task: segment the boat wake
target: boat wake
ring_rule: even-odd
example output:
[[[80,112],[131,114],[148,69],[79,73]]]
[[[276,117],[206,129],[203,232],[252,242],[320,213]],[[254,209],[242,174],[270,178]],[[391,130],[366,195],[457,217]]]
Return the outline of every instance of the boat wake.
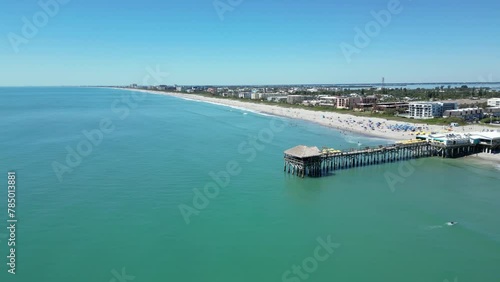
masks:
[[[443,227],[442,225],[431,225],[433,226],[428,226],[424,228],[427,230],[431,230],[440,228],[444,228]]]

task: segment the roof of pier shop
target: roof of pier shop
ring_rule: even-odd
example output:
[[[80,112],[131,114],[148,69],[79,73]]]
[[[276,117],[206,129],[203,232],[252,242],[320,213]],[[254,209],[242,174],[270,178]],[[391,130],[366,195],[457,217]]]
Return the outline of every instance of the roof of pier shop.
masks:
[[[500,140],[500,132],[474,132],[470,134],[471,139],[472,138],[477,138],[491,140]]]
[[[287,155],[289,155],[300,158],[306,158],[310,157],[321,156],[321,151],[316,147],[309,147],[302,145],[300,145],[293,148],[289,149],[284,152]]]

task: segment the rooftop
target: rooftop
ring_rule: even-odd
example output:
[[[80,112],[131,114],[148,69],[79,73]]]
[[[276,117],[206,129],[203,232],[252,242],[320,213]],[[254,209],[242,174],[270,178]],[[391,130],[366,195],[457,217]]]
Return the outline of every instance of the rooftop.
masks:
[[[500,140],[500,132],[473,132],[475,133],[471,133],[470,137],[472,138],[476,138],[492,140]]]
[[[306,158],[310,157],[321,156],[321,151],[316,147],[309,147],[302,145],[300,145],[293,148],[289,149],[284,152],[287,155],[289,155],[300,158]]]

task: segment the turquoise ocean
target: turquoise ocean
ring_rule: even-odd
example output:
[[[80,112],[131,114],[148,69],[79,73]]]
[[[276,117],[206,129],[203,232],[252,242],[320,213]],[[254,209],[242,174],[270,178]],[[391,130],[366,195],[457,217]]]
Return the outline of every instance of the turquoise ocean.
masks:
[[[450,160],[432,158],[416,163],[397,163],[338,171],[329,177],[300,179],[283,173],[283,151],[299,144],[340,149],[389,143],[384,140],[355,135],[344,135],[338,131],[303,121],[268,116],[240,109],[164,96],[101,88],[0,88],[0,179],[0,276],[1,281],[43,282],[208,281],[213,282],[264,281],[437,281],[500,281],[500,169],[498,165],[481,163],[472,159]],[[16,171],[16,275],[8,274],[9,234],[7,220],[7,175],[9,171]],[[456,226],[446,226],[447,221],[458,221]]]

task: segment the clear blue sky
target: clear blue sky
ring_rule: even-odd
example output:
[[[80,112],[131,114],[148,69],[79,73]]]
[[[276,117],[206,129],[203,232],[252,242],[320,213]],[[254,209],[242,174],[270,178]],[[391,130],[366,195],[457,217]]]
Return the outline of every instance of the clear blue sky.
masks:
[[[23,16],[32,21],[34,15],[42,10],[35,0],[12,1],[2,1],[0,12],[0,85],[88,85],[140,83],[148,67],[159,65],[161,70],[171,74],[162,84],[275,84],[379,82],[383,76],[389,82],[477,81],[482,77],[500,81],[500,2],[496,0],[457,1],[445,0],[401,0],[402,12],[392,16],[390,23],[371,39],[371,43],[347,61],[340,47],[342,42],[354,45],[355,27],[363,29],[373,18],[370,12],[387,9],[388,0],[244,0],[231,11],[224,13],[224,21],[219,18],[212,0],[72,0],[61,6],[57,14],[49,17],[47,25],[40,28],[33,38],[18,44],[19,53],[15,53],[8,35],[14,33],[22,37]],[[220,0],[225,3],[237,0]]]

